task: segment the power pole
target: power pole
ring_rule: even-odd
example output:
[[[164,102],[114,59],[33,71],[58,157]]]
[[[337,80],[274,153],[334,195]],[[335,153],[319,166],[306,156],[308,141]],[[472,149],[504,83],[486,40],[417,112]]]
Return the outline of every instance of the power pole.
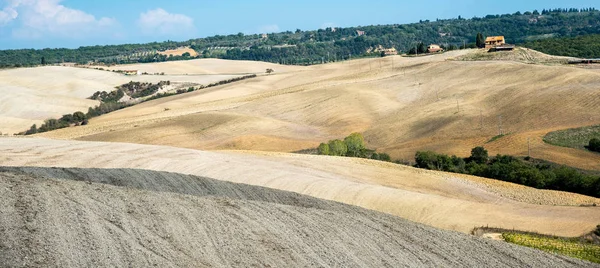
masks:
[[[531,150],[530,141],[530,137],[527,138],[528,146],[528,157],[531,158]]]
[[[460,109],[458,97],[456,98],[457,106],[457,113],[461,112],[460,111]]]
[[[499,130],[499,135],[503,135],[502,128],[502,115],[499,115],[498,118],[499,118],[499,122],[498,126]]]
[[[480,129],[483,129],[483,120],[482,109],[480,109]]]

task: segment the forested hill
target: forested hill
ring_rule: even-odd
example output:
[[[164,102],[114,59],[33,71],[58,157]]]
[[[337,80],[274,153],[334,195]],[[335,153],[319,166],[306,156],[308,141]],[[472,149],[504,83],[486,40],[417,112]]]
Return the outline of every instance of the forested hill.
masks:
[[[169,41],[158,43],[81,47],[77,49],[9,50],[0,51],[0,67],[15,67],[66,62],[88,63],[93,61],[111,64],[116,63],[149,62],[190,59],[188,55],[169,57],[155,52],[188,46],[200,53],[200,57],[207,57],[242,60],[256,60],[288,64],[311,64],[354,57],[367,56],[369,48],[381,46],[385,48],[393,47],[404,52],[421,42],[441,44],[448,48],[453,48],[474,42],[478,31],[485,36],[504,35],[509,43],[520,44],[542,39],[574,37],[600,33],[600,12],[593,8],[579,9],[572,8],[499,15],[490,15],[480,18],[476,17],[469,19],[459,18],[398,25],[384,25],[342,28],[331,28],[308,31],[297,30],[270,34],[266,36],[237,34],[196,39],[180,42]],[[561,54],[561,50],[553,50],[553,53]],[[594,57],[600,57],[600,52]]]

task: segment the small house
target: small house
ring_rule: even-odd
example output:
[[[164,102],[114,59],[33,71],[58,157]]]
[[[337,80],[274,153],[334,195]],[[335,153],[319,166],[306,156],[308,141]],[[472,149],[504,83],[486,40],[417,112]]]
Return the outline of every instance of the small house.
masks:
[[[488,49],[493,48],[499,46],[505,45],[506,43],[504,36],[489,36],[491,37],[487,37],[485,41],[485,48]]]
[[[363,36],[367,34],[365,33],[367,32],[358,30],[356,31],[358,36]]]
[[[390,48],[388,49],[384,49],[383,51],[385,56],[398,55],[398,53],[396,49],[394,48]]]
[[[427,51],[430,53],[434,53],[443,52],[444,50],[440,46],[435,44],[432,44],[428,46]]]

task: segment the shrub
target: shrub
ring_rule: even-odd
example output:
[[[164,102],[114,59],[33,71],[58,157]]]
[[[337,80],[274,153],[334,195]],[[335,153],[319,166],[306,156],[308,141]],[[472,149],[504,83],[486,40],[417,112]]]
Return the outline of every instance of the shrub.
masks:
[[[599,152],[600,152],[600,139],[596,138],[592,138],[589,142],[589,144],[588,149],[592,151]]]
[[[318,154],[321,155],[330,155],[330,149],[329,144],[323,143],[321,143],[318,148]]]
[[[347,149],[347,156],[355,157],[359,157],[364,149],[365,149],[364,138],[362,134],[358,133],[353,133],[344,139]]]
[[[348,149],[346,145],[343,141],[339,140],[333,140],[328,143],[330,150],[330,155],[337,156],[346,156],[348,151]]]
[[[471,154],[471,158],[470,156],[471,161],[475,161],[475,162],[480,164],[485,163],[488,161],[488,151],[486,150],[482,147],[476,147],[472,149]]]

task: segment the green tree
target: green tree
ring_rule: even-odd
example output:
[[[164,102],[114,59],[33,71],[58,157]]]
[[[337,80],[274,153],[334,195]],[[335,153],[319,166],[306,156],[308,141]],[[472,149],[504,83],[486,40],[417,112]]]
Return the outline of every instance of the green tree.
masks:
[[[470,160],[475,162],[479,164],[482,164],[487,163],[488,159],[489,159],[488,152],[485,148],[480,146],[481,147],[476,147],[471,150],[471,155]]]
[[[600,139],[596,138],[592,138],[589,142],[589,144],[588,149],[592,151],[599,152],[600,152]]]
[[[28,131],[26,131],[25,135],[30,135],[34,134],[38,132],[36,124],[33,124]]]
[[[329,144],[323,143],[321,143],[318,148],[318,154],[321,155],[330,155],[330,149]]]
[[[86,119],[86,115],[83,112],[79,111],[73,114],[72,118],[74,122],[81,122]]]
[[[480,33],[478,33],[476,37],[476,46],[479,48],[485,48],[485,40],[482,34]]]
[[[328,143],[330,150],[330,155],[337,156],[346,156],[348,149],[346,145],[343,141],[339,140],[333,140]]]
[[[427,52],[427,48],[425,44],[422,42],[421,41],[418,45],[418,49],[417,49],[419,54],[422,54]]]
[[[362,134],[358,133],[353,133],[344,139],[347,149],[347,155],[352,157],[356,157],[361,156],[364,149],[365,149],[364,138]]]

